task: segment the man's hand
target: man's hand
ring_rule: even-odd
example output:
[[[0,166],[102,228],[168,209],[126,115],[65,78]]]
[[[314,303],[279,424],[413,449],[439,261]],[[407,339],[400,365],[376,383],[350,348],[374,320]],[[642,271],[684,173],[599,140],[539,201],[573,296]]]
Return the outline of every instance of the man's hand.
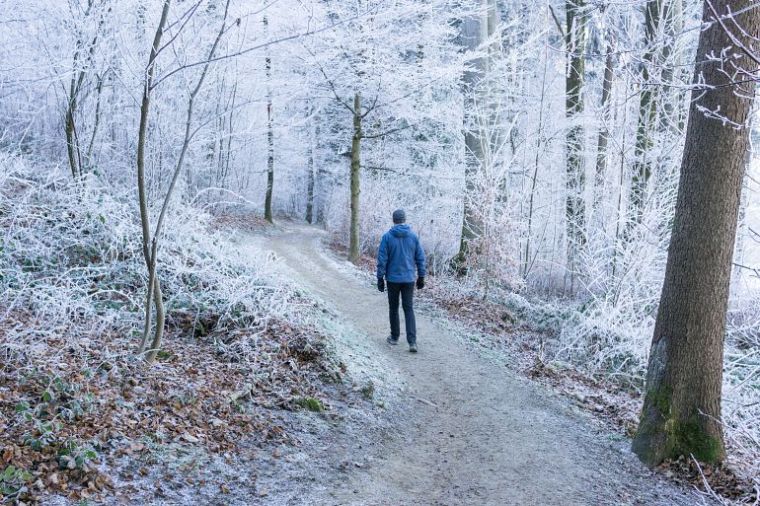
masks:
[[[417,290],[418,289],[423,289],[425,285],[425,278],[423,277],[418,277],[416,283]]]
[[[385,282],[384,278],[378,278],[377,281],[377,287],[379,292],[384,292],[385,290]]]

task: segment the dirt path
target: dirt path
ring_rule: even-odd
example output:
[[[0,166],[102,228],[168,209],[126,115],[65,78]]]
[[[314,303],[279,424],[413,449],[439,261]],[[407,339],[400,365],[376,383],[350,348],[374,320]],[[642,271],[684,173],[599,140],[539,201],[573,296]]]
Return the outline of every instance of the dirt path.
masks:
[[[507,368],[468,349],[445,325],[425,314],[418,314],[419,354],[409,354],[405,345],[391,347],[384,342],[388,331],[386,298],[360,279],[348,264],[322,248],[323,233],[311,228],[294,226],[263,241],[262,245],[282,257],[291,275],[325,301],[355,332],[337,347],[351,375],[372,378],[391,404],[386,411],[394,430],[374,432],[336,439],[324,447],[329,454],[342,453],[336,460],[366,462],[318,478],[322,485],[307,488],[301,504],[406,505],[691,504],[699,502],[690,491],[681,490],[643,468],[628,449],[628,445],[560,397],[511,373]]]

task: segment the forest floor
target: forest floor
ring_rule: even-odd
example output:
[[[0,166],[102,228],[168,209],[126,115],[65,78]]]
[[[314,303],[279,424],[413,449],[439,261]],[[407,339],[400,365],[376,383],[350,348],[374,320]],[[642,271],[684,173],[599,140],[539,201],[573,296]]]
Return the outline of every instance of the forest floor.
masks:
[[[312,436],[296,449],[284,449],[288,453],[258,484],[269,491],[266,504],[436,505],[577,504],[705,504],[709,499],[643,467],[629,449],[630,440],[552,389],[521,376],[502,355],[468,345],[468,338],[437,312],[418,308],[418,354],[410,354],[403,343],[394,347],[387,345],[387,302],[362,272],[327,249],[327,235],[314,228],[288,224],[285,228],[249,236],[259,247],[272,251],[285,262],[281,267],[333,311],[342,328],[335,335],[335,350],[356,385],[374,403],[369,412],[365,405],[331,417],[315,414],[304,428]]]

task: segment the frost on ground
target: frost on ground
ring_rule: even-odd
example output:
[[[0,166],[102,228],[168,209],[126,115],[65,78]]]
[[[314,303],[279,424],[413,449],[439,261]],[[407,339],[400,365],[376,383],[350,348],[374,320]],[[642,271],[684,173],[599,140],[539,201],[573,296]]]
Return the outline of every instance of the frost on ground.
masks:
[[[549,323],[565,314],[514,298],[496,304],[467,284],[447,285],[444,277],[432,281],[420,300],[429,311],[419,319],[425,345],[416,359],[385,345],[385,305],[365,274],[323,252],[323,235],[308,228],[260,229],[260,223],[242,216],[215,218],[188,206],[177,205],[166,233],[160,264],[168,310],[167,339],[155,365],[147,369],[134,355],[142,320],[142,294],[147,281],[140,251],[138,223],[127,196],[103,192],[94,178],[76,188],[52,168],[44,177],[17,159],[5,159],[0,182],[0,351],[0,406],[2,474],[0,488],[4,500],[67,505],[80,500],[153,504],[361,504],[518,504],[522,501],[551,502],[559,494],[579,504],[594,497],[602,504],[660,504],[709,502],[648,473],[628,451],[626,440],[509,372],[516,368],[541,378],[554,378],[576,393],[578,402],[628,424],[636,405],[635,382],[621,383],[613,392],[600,375],[568,375],[556,347],[561,344]],[[477,353],[461,343],[478,343]]]
[[[643,468],[623,439],[547,389],[515,376],[499,354],[483,356],[480,349],[468,349],[442,315],[424,311],[418,315],[419,355],[409,354],[403,346],[388,346],[385,340],[387,325],[384,295],[377,292],[370,277],[324,250],[325,233],[293,224],[261,242],[285,261],[290,271],[333,309],[340,320],[350,322],[353,330],[346,342],[337,346],[349,370],[360,370],[368,363],[391,379],[375,386],[384,403],[383,417],[368,430],[356,430],[349,419],[316,459],[328,459],[336,452],[343,457],[319,477],[321,487],[314,487],[298,502],[276,502],[272,504],[430,505],[577,504],[713,504],[710,498],[697,496],[691,489],[678,487]]]
[[[626,441],[635,434],[641,407],[648,348],[652,332],[651,308],[659,294],[653,292],[650,307],[641,310],[630,304],[592,298],[585,300],[553,298],[525,291],[525,287],[493,283],[489,286],[476,276],[454,278],[445,274],[429,278],[425,290],[418,292],[418,305],[447,323],[447,329],[460,337],[463,343],[531,379],[550,386],[609,425]],[[752,299],[735,304],[729,316],[723,401],[724,426],[729,455],[727,464],[711,466],[684,459],[664,463],[659,469],[664,475],[689,487],[695,486],[707,497],[730,504],[753,504],[760,499],[760,363],[756,352],[759,323],[753,315]],[[375,282],[373,258],[366,256],[360,260],[360,270],[345,266],[345,272],[369,287]],[[333,240],[330,247],[341,255],[346,255],[340,243]],[[621,290],[633,290],[634,286],[623,286]]]
[[[142,322],[142,299],[147,281],[139,243],[139,223],[127,196],[102,191],[94,178],[77,188],[57,170],[32,170],[18,159],[3,158],[0,174],[0,423],[0,497],[3,501],[102,500],[197,503],[198,497],[217,498],[269,494],[257,486],[260,460],[275,448],[298,446],[297,428],[309,414],[364,397],[342,385],[345,369],[335,358],[321,325],[328,319],[320,306],[276,272],[273,258],[254,246],[234,243],[234,230],[222,227],[209,215],[179,204],[172,214],[159,261],[167,306],[167,338],[154,366],[148,367],[134,357]]]
[[[629,437],[633,436],[638,424],[652,321],[639,321],[639,326],[632,324],[638,317],[607,305],[603,301],[591,300],[578,306],[578,301],[527,297],[496,287],[485,293],[481,285],[444,278],[435,279],[422,297],[437,314],[451,318],[454,326],[466,341],[501,357],[526,376],[553,387],[587,410],[595,414]],[[760,499],[760,391],[757,355],[746,341],[755,337],[756,322],[747,321],[746,313],[734,310],[729,328],[724,386],[724,427],[729,453],[727,464],[711,466],[683,459],[661,465],[660,471],[679,482],[695,486],[714,499],[728,503],[751,504]]]

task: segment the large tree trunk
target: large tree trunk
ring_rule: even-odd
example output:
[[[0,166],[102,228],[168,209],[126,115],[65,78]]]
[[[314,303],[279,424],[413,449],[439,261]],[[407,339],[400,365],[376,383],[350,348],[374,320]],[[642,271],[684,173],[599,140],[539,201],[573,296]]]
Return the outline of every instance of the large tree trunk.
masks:
[[[693,91],[674,222],[662,294],[650,354],[644,404],[639,427],[632,448],[648,465],[656,465],[665,459],[691,455],[704,462],[720,462],[725,455],[720,419],[724,335],[732,257],[735,239],[740,194],[749,134],[748,124],[755,82],[742,85],[731,84],[746,78],[744,74],[726,75],[721,67],[750,69],[756,66],[738,50],[728,50],[729,63],[712,61],[708,55],[721,55],[724,50],[738,46],[715,19],[709,5],[704,6],[703,20],[708,26],[701,34],[696,58],[697,66],[693,82],[700,88]],[[742,12],[734,18],[741,30],[735,29],[733,36],[747,47],[751,47],[750,34],[757,34],[760,27],[760,10],[747,8],[751,0],[712,0],[719,15],[725,15],[730,4],[731,12]],[[704,111],[719,111],[720,119]]]
[[[362,128],[361,101],[359,92],[354,95],[353,114],[353,124],[354,130],[352,140],[350,178],[350,220],[349,261],[356,263],[360,257],[359,219],[360,191],[361,148]]]
[[[584,198],[585,178],[585,167],[583,153],[584,130],[577,120],[584,110],[583,93],[585,74],[585,53],[587,38],[587,28],[588,14],[586,10],[586,0],[566,0],[566,48],[568,56],[568,66],[566,76],[566,116],[570,125],[566,140],[566,222],[568,269],[571,276],[571,291],[578,264],[578,257],[585,244],[585,202]]]
[[[265,61],[265,67],[267,86],[267,144],[268,148],[267,165],[267,182],[265,200],[265,218],[269,223],[273,223],[272,201],[273,197],[274,173],[274,141],[272,111],[271,71],[271,57],[267,54]],[[266,28],[268,25],[268,21],[265,16],[263,22]]]

